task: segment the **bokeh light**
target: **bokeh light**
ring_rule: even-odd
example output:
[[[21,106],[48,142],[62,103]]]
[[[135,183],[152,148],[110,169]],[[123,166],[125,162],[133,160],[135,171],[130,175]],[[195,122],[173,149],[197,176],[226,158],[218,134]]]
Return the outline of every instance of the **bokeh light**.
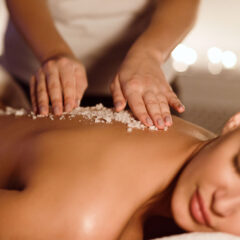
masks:
[[[188,70],[189,66],[189,65],[183,62],[174,60],[172,65],[175,71],[180,72],[184,72]]]
[[[216,75],[220,74],[222,71],[223,70],[223,66],[221,62],[219,63],[213,63],[209,61],[208,64],[208,69],[211,74]]]
[[[220,63],[221,62],[223,53],[222,50],[216,47],[213,47],[209,49],[207,55],[208,53],[208,58],[211,63],[216,64]]]
[[[234,52],[227,50],[229,51],[224,51],[222,55],[222,63],[225,68],[230,69],[235,67],[237,63],[237,56]]]
[[[183,44],[179,44],[172,52],[171,57],[172,55],[173,61],[173,67],[176,71],[180,72],[184,72],[188,69],[190,65],[192,65],[196,62],[198,58],[198,54],[197,53],[193,48],[187,47],[187,46]]]
[[[185,63],[189,65],[194,65],[192,64],[196,63],[198,56],[196,51],[192,48],[187,48],[187,50],[185,56]]]
[[[171,54],[173,59],[178,62],[182,62],[188,65],[190,65],[194,64],[197,60],[198,56],[196,51],[192,48],[188,47],[183,44],[179,44],[172,52],[172,54]]]
[[[178,62],[182,62],[187,48],[185,45],[181,44],[180,44],[172,51],[171,55],[174,60]]]

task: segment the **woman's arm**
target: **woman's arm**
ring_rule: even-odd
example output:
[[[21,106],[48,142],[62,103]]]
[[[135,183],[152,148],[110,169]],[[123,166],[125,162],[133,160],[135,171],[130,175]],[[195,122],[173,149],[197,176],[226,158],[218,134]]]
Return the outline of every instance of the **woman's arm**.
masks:
[[[11,18],[15,25],[27,42],[41,63],[45,62],[47,59],[52,58],[56,56],[64,55],[73,57],[73,53],[69,47],[58,32],[54,24],[48,8],[46,0],[20,0],[7,0],[6,2]]]
[[[196,18],[198,7],[200,0],[158,0],[158,4],[148,27],[144,33],[138,38],[129,51],[122,65],[111,86],[112,93],[116,110],[120,111],[125,108],[127,102],[137,118],[145,124],[149,126],[153,124],[161,129],[165,126],[172,126],[172,121],[168,104],[179,112],[184,112],[184,107],[173,91],[166,80],[161,68],[161,66],[166,60],[172,50],[186,35],[190,30]]]
[[[53,108],[54,115],[61,115],[64,109],[68,112],[79,105],[82,97],[87,86],[87,80],[84,66],[75,58],[71,49],[58,32],[55,26],[47,5],[47,0],[6,0],[11,18],[15,25],[35,54],[41,64],[40,69],[33,76],[30,82],[31,94],[31,98],[34,111],[44,115],[49,114],[49,100],[51,101]]]
[[[175,47],[178,43],[182,41],[183,39],[192,28],[196,19],[198,7],[201,0],[158,0],[158,4],[149,26],[145,32],[141,36],[135,44],[137,48],[137,44],[141,45],[156,57],[162,63],[166,60],[170,53]]]

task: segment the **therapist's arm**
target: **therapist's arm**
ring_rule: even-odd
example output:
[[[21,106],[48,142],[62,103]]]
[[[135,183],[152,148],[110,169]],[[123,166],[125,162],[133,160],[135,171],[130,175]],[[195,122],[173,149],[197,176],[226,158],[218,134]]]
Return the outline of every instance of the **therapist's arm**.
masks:
[[[152,21],[147,29],[141,36],[136,43],[136,48],[138,44],[144,44],[145,48],[147,47],[147,50],[157,57],[160,62],[164,62],[175,47],[178,43],[182,41],[185,36],[187,35],[194,25],[197,16],[200,0],[158,0],[158,5],[152,18]]]
[[[21,33],[41,63],[52,57],[56,55],[68,55],[73,57],[73,53],[69,47],[58,32],[54,25],[52,18],[48,9],[47,2],[46,0],[7,0],[6,2],[12,20],[17,28]]]
[[[57,30],[55,26],[48,8],[46,0],[8,0],[6,1],[10,16],[19,32],[20,32],[40,62],[41,66],[38,72],[34,74],[31,80],[31,97],[34,111],[43,114],[48,114],[49,110],[48,104],[50,99],[52,104],[54,113],[57,115],[61,115],[64,106],[66,111],[71,111],[74,107],[78,105],[87,86],[87,81],[84,67],[81,63],[77,61],[72,51]]]
[[[111,85],[111,89],[116,110],[120,111],[125,108],[127,102],[137,118],[142,121],[145,125],[149,126],[153,124],[161,129],[165,126],[171,126],[172,122],[169,105],[179,112],[184,112],[184,107],[167,82],[160,66],[166,61],[169,55],[176,45],[181,42],[194,25],[200,0],[158,0],[157,6],[152,18],[151,22],[148,27],[132,46],[127,55],[120,69]]]

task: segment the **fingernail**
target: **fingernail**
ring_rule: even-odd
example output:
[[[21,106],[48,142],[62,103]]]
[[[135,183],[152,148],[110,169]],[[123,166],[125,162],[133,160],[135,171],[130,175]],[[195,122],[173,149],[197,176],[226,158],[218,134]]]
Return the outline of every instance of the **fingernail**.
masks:
[[[80,103],[80,100],[76,100],[75,103],[76,107],[79,107]]]
[[[57,105],[55,108],[54,106],[54,114],[56,115],[60,115],[60,109]]]
[[[148,123],[151,127],[153,124],[152,120],[148,117],[146,119],[147,125]]]
[[[72,111],[71,110],[71,105],[69,104],[68,103],[65,107],[65,111],[68,112]]]
[[[115,108],[118,110],[122,105],[122,103],[121,102],[117,102],[115,105]]]
[[[157,122],[158,126],[162,128],[164,128],[165,125],[162,119],[158,119]]]
[[[185,110],[185,106],[181,104],[180,105],[179,103],[178,108],[180,111],[184,111]]]
[[[42,106],[40,107],[39,108],[39,113],[41,114],[45,114],[46,112],[46,107]]]
[[[172,123],[171,119],[168,115],[166,118],[165,116],[165,123],[169,125]]]

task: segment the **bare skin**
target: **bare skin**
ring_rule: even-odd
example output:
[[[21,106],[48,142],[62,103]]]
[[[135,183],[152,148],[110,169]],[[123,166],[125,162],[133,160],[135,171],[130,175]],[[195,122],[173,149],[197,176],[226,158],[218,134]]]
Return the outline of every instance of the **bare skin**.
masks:
[[[158,0],[152,18],[151,22],[147,28],[143,30],[142,34],[131,47],[111,84],[111,91],[116,111],[120,111],[124,109],[128,103],[136,118],[143,122],[147,126],[154,125],[160,129],[172,125],[172,120],[169,107],[171,106],[180,113],[184,111],[184,106],[174,92],[165,78],[161,66],[167,59],[169,55],[174,48],[187,34],[191,29],[195,21],[200,0]],[[52,103],[54,114],[61,115],[64,110],[68,112],[78,106],[86,89],[88,84],[85,69],[80,59],[76,59],[72,51],[55,27],[47,5],[47,0],[23,0],[20,2],[17,0],[7,0],[7,5],[12,19],[20,33],[21,33],[37,57],[41,65],[38,71],[34,73],[30,81],[31,95],[33,110],[42,114],[47,115],[49,111],[49,101]]]
[[[171,184],[179,171],[186,162],[215,135],[206,130],[174,117],[174,125],[166,132],[162,131],[158,132],[135,130],[129,134],[124,125],[115,123],[110,125],[102,124],[92,124],[88,121],[76,119],[63,121],[58,120],[40,119],[34,121],[26,117],[16,118],[7,116],[0,118],[0,124],[5,127],[0,129],[1,158],[0,189],[0,239],[50,239],[87,240],[92,239],[121,240],[139,240],[143,238],[143,224],[147,217],[156,214],[163,216],[171,216],[169,201],[171,193]]]

